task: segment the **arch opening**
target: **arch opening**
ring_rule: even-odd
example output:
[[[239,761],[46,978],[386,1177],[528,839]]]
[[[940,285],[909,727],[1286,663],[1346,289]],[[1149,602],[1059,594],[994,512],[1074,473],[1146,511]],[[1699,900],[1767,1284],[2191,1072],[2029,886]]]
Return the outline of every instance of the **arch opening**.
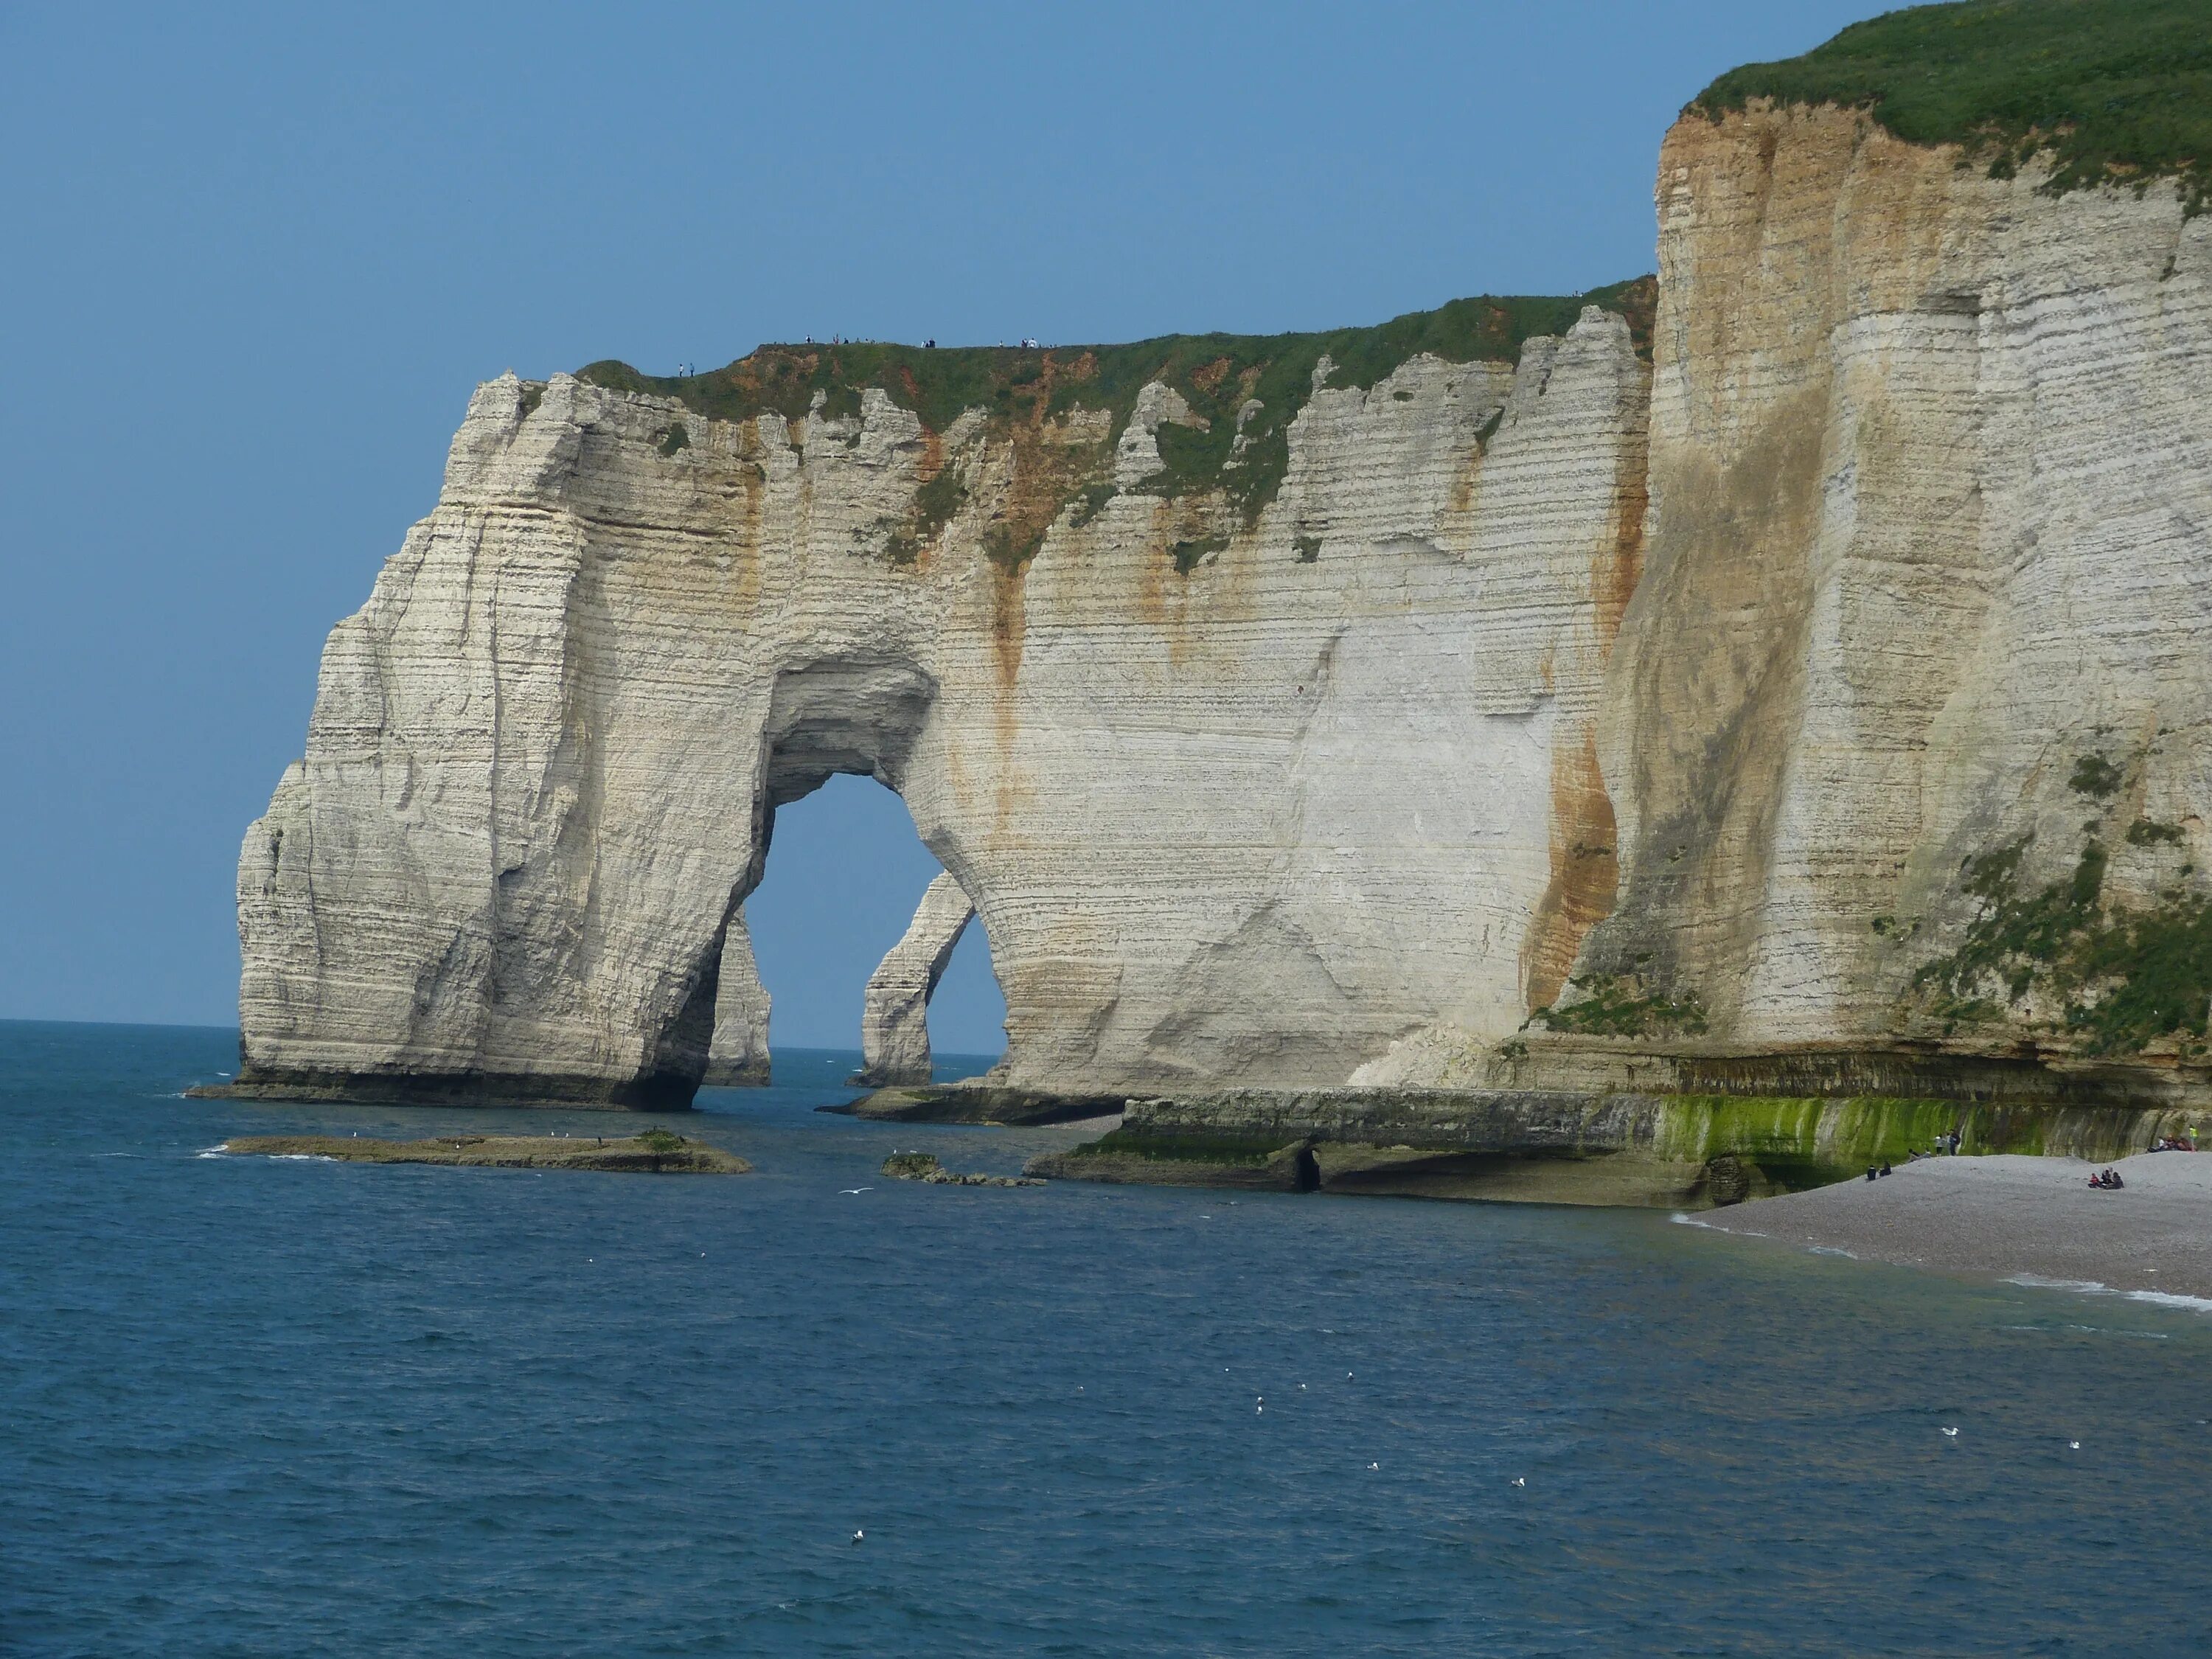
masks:
[[[795,723],[769,757],[753,883],[732,911],[724,943],[708,1085],[762,1084],[777,1079],[878,1083],[951,1080],[988,1071],[1003,1054],[1005,1007],[981,919],[970,920],[969,898],[922,842],[902,801],[878,768],[881,728],[848,720]]]

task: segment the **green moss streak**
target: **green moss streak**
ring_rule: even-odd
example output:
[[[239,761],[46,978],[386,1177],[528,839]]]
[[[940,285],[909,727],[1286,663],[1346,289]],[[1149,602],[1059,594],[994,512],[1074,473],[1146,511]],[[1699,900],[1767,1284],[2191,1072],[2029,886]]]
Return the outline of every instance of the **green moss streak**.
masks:
[[[909,564],[916,561],[924,549],[934,544],[967,498],[967,489],[957,468],[949,462],[916,490],[910,517],[887,542],[884,554],[895,563]]]
[[[1964,889],[1984,905],[1958,949],[1920,968],[1913,988],[1948,1031],[2003,1017],[1989,992],[1997,989],[2014,1005],[2039,989],[2063,1006],[2063,1032],[2083,1054],[2100,1056],[2138,1053],[2160,1039],[2179,1038],[2185,1055],[2200,1050],[2206,1038],[2208,1003],[2212,1003],[2212,911],[2203,898],[2174,889],[2154,908],[2124,908],[2102,901],[2109,854],[2092,837],[2070,875],[2028,895],[2017,892],[2018,874],[2027,840],[1966,861]],[[2128,837],[2139,845],[2166,839],[2154,824],[2148,836]]]
[[[1709,114],[1742,109],[1749,100],[1865,107],[1895,136],[1920,144],[1960,143],[1995,176],[2008,176],[2046,149],[2054,161],[2051,192],[2172,176],[2183,183],[2190,214],[2203,210],[2212,191],[2212,9],[2202,0],[1973,0],[1898,11],[1849,27],[1816,51],[1785,62],[1746,65],[1718,78],[1689,108]]]

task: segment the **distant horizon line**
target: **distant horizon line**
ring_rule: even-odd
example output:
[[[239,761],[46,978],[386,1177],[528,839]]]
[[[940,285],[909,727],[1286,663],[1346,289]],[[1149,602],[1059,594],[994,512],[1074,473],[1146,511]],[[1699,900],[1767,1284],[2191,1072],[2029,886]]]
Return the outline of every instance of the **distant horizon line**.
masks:
[[[34,1017],[0,1016],[0,1025],[75,1026],[126,1030],[184,1030],[226,1033],[234,1036],[240,1032],[240,1026],[166,1021],[65,1019]],[[860,1054],[860,1046],[842,1047],[795,1043],[781,1045],[770,1044],[771,1059],[777,1053],[788,1054]],[[947,1049],[934,1051],[935,1059],[978,1059],[994,1060],[1004,1057],[1004,1048],[995,1050]]]

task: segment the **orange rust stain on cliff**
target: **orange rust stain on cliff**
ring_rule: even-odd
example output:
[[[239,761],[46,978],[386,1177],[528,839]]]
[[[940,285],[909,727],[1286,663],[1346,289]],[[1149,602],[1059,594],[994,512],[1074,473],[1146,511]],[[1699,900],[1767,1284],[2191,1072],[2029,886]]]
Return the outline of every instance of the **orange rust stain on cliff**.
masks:
[[[1648,498],[1646,471],[1640,448],[1622,468],[1615,486],[1613,541],[1598,548],[1592,562],[1593,624],[1601,656],[1608,654],[1617,639],[1625,612],[1642,577],[1644,529]]]
[[[1558,996],[1586,933],[1612,910],[1619,885],[1614,815],[1598,763],[1594,733],[1586,726],[1578,743],[1555,749],[1553,765],[1549,884],[1536,908],[1520,961],[1527,1006],[1531,1012],[1551,1006]]]

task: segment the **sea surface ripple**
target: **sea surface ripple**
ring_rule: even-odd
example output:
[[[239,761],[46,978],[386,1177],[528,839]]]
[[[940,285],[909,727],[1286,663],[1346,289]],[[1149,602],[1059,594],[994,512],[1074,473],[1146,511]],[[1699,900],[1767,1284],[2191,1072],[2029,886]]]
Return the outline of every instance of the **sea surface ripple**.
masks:
[[[876,1166],[895,1147],[1003,1172],[1069,1132],[901,1127],[822,1115],[851,1056],[786,1055],[773,1090],[710,1091],[678,1127],[743,1153],[760,1172],[726,1180],[201,1158],[227,1134],[256,1131],[412,1135],[514,1127],[514,1115],[185,1101],[178,1091],[234,1064],[234,1032],[9,1023],[0,1027],[0,1654],[94,1656],[1293,1653],[1426,1655],[2200,1653],[2207,1650],[2212,1321],[2197,1313],[1870,1267],[1669,1224],[1666,1214],[1086,1187],[981,1190],[884,1182]],[[640,1120],[562,1112],[529,1127],[627,1134]]]

